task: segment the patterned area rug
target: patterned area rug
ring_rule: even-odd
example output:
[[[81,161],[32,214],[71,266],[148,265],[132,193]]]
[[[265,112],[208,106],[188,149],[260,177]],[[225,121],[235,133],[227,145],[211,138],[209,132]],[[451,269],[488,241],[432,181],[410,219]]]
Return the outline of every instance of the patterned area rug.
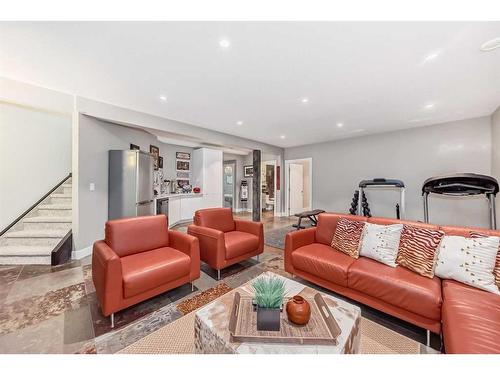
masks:
[[[265,245],[281,249],[285,249],[285,238],[287,233],[291,231],[295,231],[297,229],[290,225],[289,226],[267,231],[265,231],[264,235],[264,239]]]
[[[120,351],[119,354],[194,354],[195,350],[194,345],[194,329],[195,311],[189,312],[189,314],[158,330]],[[361,329],[361,354],[420,354],[420,344],[417,342],[384,327],[365,318],[362,318]]]
[[[185,315],[207,304],[215,299],[232,290],[229,286],[223,283],[221,283],[216,286],[208,289],[195,296],[188,299],[178,304],[177,309],[184,315]]]

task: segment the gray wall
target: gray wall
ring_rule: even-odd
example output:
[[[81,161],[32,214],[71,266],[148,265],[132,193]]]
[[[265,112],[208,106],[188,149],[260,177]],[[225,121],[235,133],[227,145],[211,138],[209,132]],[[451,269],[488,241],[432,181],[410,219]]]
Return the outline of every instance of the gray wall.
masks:
[[[104,224],[108,217],[108,150],[115,149],[129,149],[130,142],[140,146],[141,150],[149,151],[149,146],[154,145],[160,147],[160,156],[164,156],[164,169],[166,177],[175,175],[175,151],[192,152],[192,148],[164,144],[159,142],[153,135],[141,130],[109,123],[81,114],[79,118],[78,166],[79,170],[78,187],[78,230],[75,240],[76,249],[79,250],[91,246],[94,241],[104,237]],[[91,182],[95,183],[95,191],[89,191],[89,186]]]
[[[492,176],[496,178],[496,179],[500,181],[500,107],[491,115],[492,137]],[[497,197],[497,203],[500,203],[500,197]]]
[[[36,202],[71,172],[72,132],[71,116],[44,110],[0,102],[0,174],[1,178],[0,191],[0,230],[8,225],[23,212]]]
[[[491,117],[484,117],[375,135],[371,135],[325,143],[285,149],[285,160],[313,157],[313,207],[338,212],[347,212],[355,189],[361,180],[379,177],[402,179],[406,185],[406,218],[413,220],[423,220],[423,210],[421,192],[421,186],[425,179],[441,174],[459,172],[491,173]],[[488,227],[488,204],[485,198],[471,198],[463,199],[435,197],[430,197],[430,222],[442,224],[479,226]],[[395,217],[395,206],[400,196],[396,191],[376,192],[369,190],[367,194],[373,216]]]

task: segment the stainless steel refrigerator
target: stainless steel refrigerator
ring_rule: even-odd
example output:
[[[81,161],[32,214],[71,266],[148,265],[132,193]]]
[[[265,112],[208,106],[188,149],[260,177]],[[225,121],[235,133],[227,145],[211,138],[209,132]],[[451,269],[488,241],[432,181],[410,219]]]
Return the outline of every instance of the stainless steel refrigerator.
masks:
[[[108,217],[110,219],[129,217],[151,215],[155,213],[154,203],[153,182],[153,158],[151,154],[142,151],[134,150],[109,150]]]

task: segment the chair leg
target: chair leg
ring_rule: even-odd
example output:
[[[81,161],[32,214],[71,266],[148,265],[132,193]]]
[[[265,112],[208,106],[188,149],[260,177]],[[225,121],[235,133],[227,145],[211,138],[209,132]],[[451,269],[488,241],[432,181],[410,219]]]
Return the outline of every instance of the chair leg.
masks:
[[[430,346],[430,339],[431,335],[430,334],[430,330],[427,330],[427,342],[426,344],[429,348]]]
[[[257,255],[256,258],[257,262],[259,262],[259,255]]]
[[[191,290],[194,291],[195,289],[194,282],[191,282]]]
[[[112,313],[110,317],[111,319],[111,328],[114,328],[114,313]]]
[[[221,271],[219,270],[217,270],[217,280],[220,280],[221,278]]]

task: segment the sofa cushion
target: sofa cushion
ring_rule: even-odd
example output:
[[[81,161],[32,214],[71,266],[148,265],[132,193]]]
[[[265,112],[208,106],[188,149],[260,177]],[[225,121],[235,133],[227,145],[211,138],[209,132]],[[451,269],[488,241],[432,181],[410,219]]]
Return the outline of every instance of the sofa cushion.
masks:
[[[332,239],[331,246],[340,251],[354,258],[358,258],[361,239],[362,234],[365,223],[360,221],[350,220],[346,218],[341,218],[338,222]]]
[[[371,259],[362,257],[355,261],[349,269],[348,276],[348,287],[354,289],[403,309],[417,314],[427,318],[439,321],[441,313],[441,283],[438,277],[431,279],[422,276],[403,267],[398,267],[392,268]]]
[[[341,218],[345,218],[350,220],[362,222],[366,222],[368,218],[361,216],[350,215],[346,214],[323,213],[318,216],[318,222],[316,228],[316,233],[315,238],[316,242],[321,243],[327,245],[331,245],[332,239],[334,235],[338,222]]]
[[[195,211],[194,224],[197,225],[214,229],[224,232],[233,231],[235,228],[235,223],[233,219],[232,208],[209,208]]]
[[[249,233],[238,231],[233,231],[227,232],[224,235],[226,250],[226,259],[232,259],[250,252],[257,250],[259,246],[259,237]]]
[[[110,248],[120,257],[122,257],[158,248],[168,246],[168,228],[166,215],[156,215],[154,216],[148,216],[128,218],[106,221],[105,228],[105,241]]]
[[[330,246],[318,243],[314,243],[299,248],[292,252],[291,256],[293,266],[297,269],[342,286],[347,286],[347,273],[349,268],[355,261],[355,259],[345,254],[331,248]]]
[[[366,223],[363,230],[362,239],[359,252],[361,256],[367,257],[392,267],[396,267],[396,259],[400,240],[401,232],[403,228],[403,224],[381,225],[370,223]]]
[[[429,278],[433,278],[436,259],[439,245],[444,235],[443,231],[423,227],[415,225],[409,225],[405,224],[402,231],[398,252],[397,263],[402,266],[407,268],[421,275]]]
[[[493,274],[495,279],[495,283],[498,289],[500,290],[500,247],[498,248],[496,257],[495,264],[493,271]],[[474,231],[470,233],[470,237],[472,238],[476,238],[487,237],[483,232]],[[489,231],[494,233],[490,234],[490,236],[500,237],[500,233],[497,231]]]
[[[499,294],[500,292],[495,282],[495,277],[493,272],[498,251],[500,238],[495,236],[468,238],[461,236],[445,236],[441,242],[439,249],[435,271],[435,274],[442,279],[452,279],[480,289]]]
[[[137,254],[131,255],[121,258],[123,281],[123,293],[125,298],[128,298],[180,278],[184,276],[188,276],[190,272],[190,257],[183,253],[170,247],[164,247]]]
[[[442,281],[443,299],[443,305],[442,314],[444,345],[446,353],[500,353],[500,340],[498,339],[500,335],[500,296],[473,288],[458,282],[449,280]]]

